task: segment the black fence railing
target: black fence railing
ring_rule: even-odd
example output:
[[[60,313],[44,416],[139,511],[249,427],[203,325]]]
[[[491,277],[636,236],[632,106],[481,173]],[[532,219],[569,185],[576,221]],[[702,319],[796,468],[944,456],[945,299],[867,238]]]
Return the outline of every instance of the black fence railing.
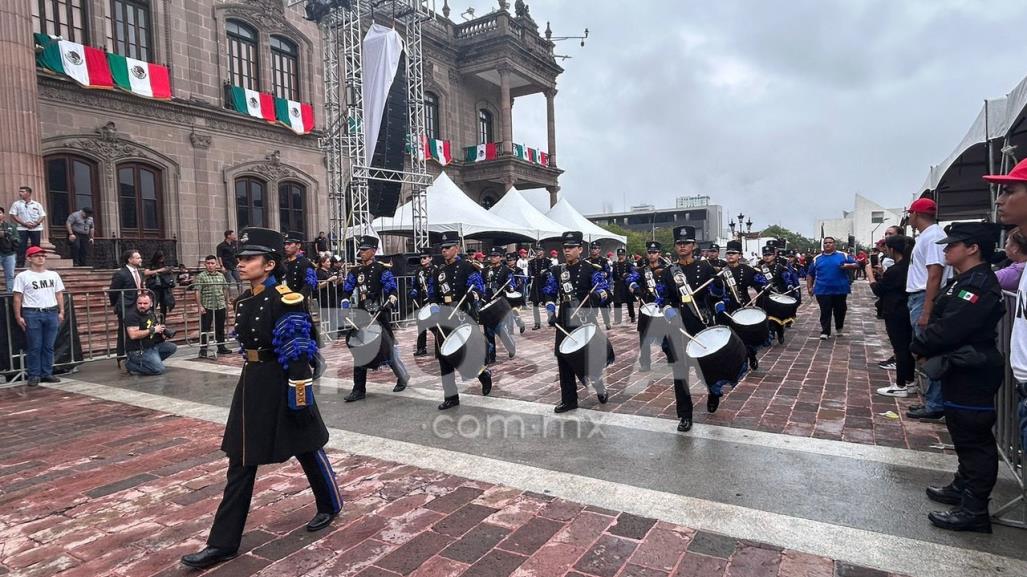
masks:
[[[139,251],[146,263],[157,250],[163,250],[166,262],[170,264],[178,264],[177,238],[96,238],[87,253],[87,261],[90,266],[101,269],[113,269],[121,266],[120,259],[122,252],[129,249],[135,249]],[[64,237],[51,237],[51,241],[56,248],[58,254],[66,258],[71,258],[71,243]]]

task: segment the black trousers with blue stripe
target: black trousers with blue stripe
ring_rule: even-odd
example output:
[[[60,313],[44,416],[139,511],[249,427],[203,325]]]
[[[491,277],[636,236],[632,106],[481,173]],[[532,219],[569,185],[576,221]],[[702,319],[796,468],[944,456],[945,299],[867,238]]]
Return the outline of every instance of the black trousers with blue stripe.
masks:
[[[245,466],[238,462],[230,463],[227,474],[227,482],[222,500],[216,512],[213,525],[207,541],[208,546],[235,551],[239,547],[250,507],[257,470],[257,465]],[[343,502],[336,483],[335,474],[323,450],[296,455],[306,475],[314,495],[318,513],[337,513],[341,510]]]

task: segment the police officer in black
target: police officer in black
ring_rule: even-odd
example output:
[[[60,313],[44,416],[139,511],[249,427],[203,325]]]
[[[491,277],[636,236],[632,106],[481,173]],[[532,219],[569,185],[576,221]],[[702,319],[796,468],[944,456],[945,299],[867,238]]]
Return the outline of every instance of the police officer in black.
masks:
[[[626,304],[631,324],[636,324],[634,305],[634,298],[628,288],[636,273],[634,263],[627,258],[627,252],[625,248],[617,248],[617,260],[612,266],[611,284],[613,293],[614,323],[621,324],[623,319],[622,306]]]
[[[444,396],[444,401],[438,406],[438,410],[445,410],[459,405],[459,397],[455,374],[456,367],[449,363],[440,353],[443,338],[438,331],[449,331],[459,322],[469,319],[476,322],[477,314],[485,288],[480,269],[469,259],[460,258],[460,238],[458,233],[454,231],[442,232],[441,249],[444,262],[438,267],[435,278],[435,304],[440,305],[438,314],[444,319],[435,330],[435,355],[439,362]],[[482,386],[482,394],[486,396],[492,391],[492,373],[484,364],[484,355],[479,359],[464,359],[464,363],[481,363],[482,367],[476,376]],[[455,307],[457,312],[451,316]]]
[[[595,265],[597,269],[601,271],[608,284],[612,277],[612,267],[610,262],[606,257],[601,255],[601,244],[597,241],[593,241],[590,245],[589,256],[587,261]],[[611,330],[610,315],[609,310],[610,306],[610,302],[606,302],[599,307],[607,331]]]
[[[771,293],[785,294],[789,291],[788,280],[788,272],[783,264],[779,260],[777,248],[770,241],[762,250],[762,259],[756,268],[772,286],[769,290],[762,293],[756,304],[767,311],[767,304],[771,297]],[[781,345],[785,343],[784,333],[786,324],[794,321],[794,317],[789,319],[779,319],[768,315],[768,320],[771,331]]]
[[[236,332],[246,361],[233,397],[221,448],[228,455],[229,465],[223,499],[216,512],[206,548],[199,552],[182,557],[182,563],[192,568],[207,568],[237,555],[251,501],[258,465],[284,462],[295,455],[304,470],[314,495],[318,511],[306,527],[309,532],[326,528],[342,508],[343,503],[330,462],[323,449],[329,436],[314,400],[312,384],[312,367],[317,351],[312,319],[306,309],[304,297],[279,281],[284,273],[283,236],[276,231],[260,228],[247,228],[242,231],[237,268],[243,281],[251,286],[235,302]]]
[[[742,258],[742,247],[740,241],[729,241],[727,245],[725,266],[720,273],[723,280],[724,292],[725,314],[730,314],[748,304],[753,297],[766,286],[767,282],[764,276],[745,262]],[[746,343],[749,365],[750,369],[754,370],[758,368],[757,348],[760,344]],[[729,320],[721,316],[717,319],[722,324],[730,326]],[[750,295],[750,290],[754,290],[756,294]]]
[[[956,274],[937,296],[926,329],[911,342],[910,351],[923,362],[922,369],[929,377],[941,379],[945,421],[959,462],[958,469],[952,482],[942,487],[927,487],[927,496],[934,501],[957,506],[949,512],[933,512],[928,515],[931,524],[944,529],[991,533],[988,501],[997,478],[999,456],[992,430],[996,422],[995,396],[1004,377],[1004,358],[996,347],[997,325],[1005,313],[1001,289],[988,261],[993,254],[998,235],[995,225],[987,223],[955,223],[946,227],[947,237],[937,242],[945,245],[946,264],[952,266]]]
[[[600,265],[581,259],[583,233],[579,231],[569,231],[562,234],[562,239],[565,262],[551,268],[544,291],[547,298],[546,308],[549,326],[559,326],[555,334],[554,355],[566,337],[564,331],[569,332],[587,323],[594,323],[597,311],[610,296],[607,275]],[[557,414],[578,408],[577,380],[572,367],[566,359],[557,354],[558,373],[561,391],[561,402],[554,408]],[[591,379],[600,403],[606,403],[609,398],[601,376]],[[613,358],[607,357],[607,365],[613,362]]]
[[[540,306],[544,306],[546,298],[543,290],[546,284],[549,271],[552,267],[552,263],[546,255],[541,245],[535,247],[535,257],[528,262],[529,290],[528,298],[532,305],[532,311],[534,323],[532,330],[537,330],[541,329]]]
[[[646,246],[647,262],[637,270],[628,285],[631,295],[645,304],[655,304],[656,308],[661,311],[665,300],[663,293],[662,277],[666,264],[661,255],[662,247],[658,241],[649,241]],[[657,317],[657,324],[646,327],[641,321],[645,316],[645,312],[640,304],[638,326],[640,351],[639,358],[640,372],[651,372],[651,347],[654,342],[660,341],[662,349],[669,362],[674,356],[672,345]]]
[[[340,307],[349,311],[354,305],[367,314],[357,316],[357,324],[362,326],[374,319],[383,329],[383,338],[389,350],[385,354],[376,357],[367,364],[361,365],[354,359],[353,375],[354,385],[352,391],[344,400],[348,402],[363,400],[366,396],[367,370],[376,370],[383,365],[389,365],[397,379],[393,391],[399,392],[405,389],[409,380],[409,375],[401,359],[395,340],[391,317],[398,304],[398,284],[388,265],[374,260],[380,240],[372,236],[361,236],[358,243],[358,254],[359,264],[350,270],[342,287]]]
[[[438,268],[433,262],[430,248],[425,247],[420,252],[420,264],[414,276],[414,287],[409,291],[409,296],[416,301],[416,307],[422,307],[434,301],[434,279]],[[426,342],[428,330],[424,330],[418,334],[414,356],[427,356]]]
[[[485,287],[484,296],[487,302],[491,302],[497,298],[504,298],[499,291],[506,292],[515,280],[512,271],[503,260],[504,252],[501,247],[492,247],[489,256],[490,262],[483,272],[483,278]],[[483,330],[487,344],[486,364],[490,365],[496,362],[496,338],[497,334],[503,342],[508,354],[509,358],[514,358],[516,351],[516,346],[508,324],[508,319],[504,318],[498,325],[491,327],[483,325]]]
[[[317,289],[318,282],[315,265],[302,253],[303,234],[294,231],[286,233],[285,242],[286,269],[285,281],[291,290],[302,294],[305,298],[309,298],[313,291]]]

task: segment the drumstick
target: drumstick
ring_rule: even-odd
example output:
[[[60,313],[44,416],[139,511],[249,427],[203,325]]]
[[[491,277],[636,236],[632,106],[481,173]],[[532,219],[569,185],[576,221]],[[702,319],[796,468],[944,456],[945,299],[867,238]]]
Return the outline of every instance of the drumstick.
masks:
[[[362,330],[348,317],[345,318],[345,319],[353,328],[358,330],[358,331]]]
[[[746,304],[745,307],[747,307],[750,305],[764,293],[771,288],[772,288],[772,286],[769,282],[768,285],[755,296],[750,299]]]
[[[683,329],[679,327],[679,331],[687,337],[698,345],[705,350],[708,348],[700,341]]]
[[[376,320],[382,311],[380,309],[371,319],[367,325],[366,324],[365,329],[371,326]]]
[[[554,323],[553,326],[555,327],[565,334],[566,337],[570,338],[576,342],[577,342],[575,338],[565,329],[560,325],[558,323]]]
[[[467,297],[467,295],[472,291],[467,291],[447,318],[447,320],[452,319],[453,315],[457,312]]]
[[[587,302],[593,291],[597,288],[599,283],[596,283],[589,292],[586,296],[571,315],[572,319],[575,315],[576,316],[582,306]]]
[[[443,330],[439,324],[440,323],[436,323],[436,327],[438,331],[439,331],[443,338],[444,341],[447,337]]]
[[[512,278],[508,278],[506,282],[497,289],[494,295],[489,300],[486,304],[490,303],[500,296],[506,286],[511,282]]]

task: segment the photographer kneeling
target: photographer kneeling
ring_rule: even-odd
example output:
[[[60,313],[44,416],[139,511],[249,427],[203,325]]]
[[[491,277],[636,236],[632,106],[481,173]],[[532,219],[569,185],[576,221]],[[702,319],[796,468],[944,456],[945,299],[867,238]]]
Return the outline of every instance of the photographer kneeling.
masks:
[[[127,357],[126,366],[129,373],[144,375],[159,375],[167,371],[163,361],[173,355],[178,347],[167,339],[173,338],[174,331],[159,323],[152,309],[152,296],[145,292],[139,294],[134,308],[126,311],[124,321],[128,335],[126,346]]]

